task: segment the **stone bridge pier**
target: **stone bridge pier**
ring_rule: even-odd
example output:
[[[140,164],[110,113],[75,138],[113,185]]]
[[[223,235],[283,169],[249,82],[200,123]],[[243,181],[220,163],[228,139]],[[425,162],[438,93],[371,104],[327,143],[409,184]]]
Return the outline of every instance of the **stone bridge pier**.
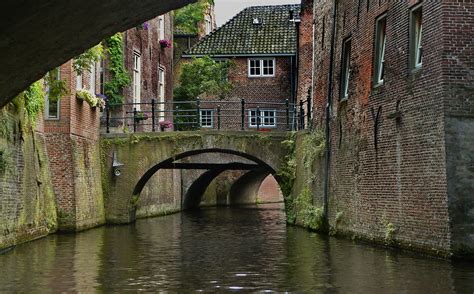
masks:
[[[272,173],[278,181],[277,173],[284,162],[287,151],[282,142],[288,137],[285,132],[260,133],[256,132],[225,132],[198,131],[194,132],[139,134],[107,134],[101,138],[102,162],[102,178],[104,194],[106,217],[108,223],[124,224],[132,222],[138,217],[154,216],[197,207],[201,205],[221,205],[255,203],[258,189],[265,178]],[[212,182],[213,188],[208,189]]]

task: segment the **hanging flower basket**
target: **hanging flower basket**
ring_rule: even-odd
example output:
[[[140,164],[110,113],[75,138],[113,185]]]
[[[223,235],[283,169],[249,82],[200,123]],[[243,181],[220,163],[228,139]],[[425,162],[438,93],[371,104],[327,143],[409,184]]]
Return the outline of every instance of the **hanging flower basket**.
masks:
[[[159,43],[162,49],[163,48],[171,48],[172,46],[172,42],[169,40],[160,40]]]
[[[168,129],[172,129],[173,127],[173,123],[170,121],[161,121],[160,123],[159,121],[160,130],[163,131],[164,131]]]
[[[136,112],[134,119],[137,121],[143,121],[148,119],[149,118],[147,113],[141,111],[137,111],[139,112]]]

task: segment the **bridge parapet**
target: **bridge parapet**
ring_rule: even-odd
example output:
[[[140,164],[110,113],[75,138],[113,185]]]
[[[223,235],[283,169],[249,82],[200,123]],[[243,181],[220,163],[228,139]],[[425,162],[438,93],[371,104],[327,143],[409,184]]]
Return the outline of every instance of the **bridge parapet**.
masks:
[[[111,223],[128,223],[134,221],[137,202],[144,193],[151,193],[160,187],[168,187],[170,195],[180,190],[182,195],[174,195],[168,198],[168,210],[179,210],[183,208],[183,196],[188,191],[183,191],[181,175],[190,176],[189,169],[201,170],[195,174],[196,180],[207,171],[211,171],[217,176],[220,170],[260,170],[264,173],[271,174],[276,174],[283,163],[287,150],[282,143],[287,137],[287,132],[277,132],[265,133],[259,132],[219,131],[192,131],[194,132],[118,134],[106,134],[101,139],[102,161],[102,180],[104,187],[104,192],[107,221]],[[164,169],[187,169],[187,172],[165,178],[158,176],[157,172]],[[120,170],[120,175],[114,175],[114,163]],[[192,161],[199,158],[206,158],[207,162],[201,163]],[[234,158],[240,158],[244,159],[239,162]],[[190,182],[188,177],[185,182]]]

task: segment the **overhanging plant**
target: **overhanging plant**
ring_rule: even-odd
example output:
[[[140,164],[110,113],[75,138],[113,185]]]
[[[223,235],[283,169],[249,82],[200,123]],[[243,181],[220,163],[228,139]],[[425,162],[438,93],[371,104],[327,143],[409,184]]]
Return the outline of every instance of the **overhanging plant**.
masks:
[[[99,61],[103,56],[103,47],[101,43],[99,43],[99,44],[87,50],[83,53],[75,58],[73,62],[73,67],[75,71],[78,75],[82,75],[84,71],[90,71],[90,70],[94,64],[95,63]]]

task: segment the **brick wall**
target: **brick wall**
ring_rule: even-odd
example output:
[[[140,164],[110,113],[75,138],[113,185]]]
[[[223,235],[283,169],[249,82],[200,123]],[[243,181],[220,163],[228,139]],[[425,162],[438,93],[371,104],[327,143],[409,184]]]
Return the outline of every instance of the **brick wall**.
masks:
[[[443,1],[442,6],[442,44],[441,52],[442,56],[443,95],[445,118],[447,175],[448,183],[448,195],[452,235],[452,249],[459,254],[473,254],[474,250],[474,179],[473,172],[474,160],[473,156],[474,152],[474,76],[472,72],[474,65],[474,49],[472,28],[474,27],[474,3],[467,1]]]
[[[423,1],[423,64],[421,70],[411,71],[409,64],[410,9],[416,1],[353,1],[338,1],[334,59],[334,80],[330,122],[330,162],[329,219],[331,226],[344,233],[384,241],[389,225],[395,228],[393,239],[402,245],[427,251],[448,253],[451,249],[451,233],[448,211],[444,111],[444,73],[443,64],[449,63],[443,56],[443,41],[448,42],[449,37],[440,33],[444,22],[455,23],[446,18],[445,10],[453,9],[453,14],[460,10],[467,14],[469,4],[449,1],[444,10],[440,1]],[[326,102],[331,40],[331,6],[333,1],[319,1],[315,6],[315,64],[314,123],[317,128],[324,128],[324,110]],[[373,88],[375,19],[386,12],[387,16],[385,63],[385,76],[383,85]],[[351,37],[351,71],[348,100],[340,102],[342,41]],[[453,73],[453,79],[467,81],[466,77],[459,79],[460,72]],[[464,22],[460,22],[459,32],[468,29]],[[342,221],[336,225],[336,214],[343,215]],[[464,65],[468,64],[471,50],[464,58]],[[460,39],[459,44],[466,45],[470,42],[466,39]],[[472,113],[472,108],[466,108],[466,112]]]
[[[301,22],[299,26],[298,63],[298,78],[297,101],[306,100],[312,93],[311,86],[312,82],[313,58],[313,0],[303,0],[300,14]],[[305,103],[305,111],[307,114],[307,108]]]
[[[100,172],[100,162],[98,145],[100,125],[100,109],[92,108],[87,102],[76,99],[76,74],[72,66],[72,61],[68,61],[60,67],[60,77],[65,82],[69,93],[60,99],[59,119],[44,119],[41,123],[44,128],[49,163],[52,175],[52,179],[58,210],[59,230],[74,231],[93,227],[105,222]],[[82,77],[83,81],[83,89],[96,88],[91,92],[99,93],[99,71],[96,72],[94,88],[90,84],[90,72],[84,72]]]

